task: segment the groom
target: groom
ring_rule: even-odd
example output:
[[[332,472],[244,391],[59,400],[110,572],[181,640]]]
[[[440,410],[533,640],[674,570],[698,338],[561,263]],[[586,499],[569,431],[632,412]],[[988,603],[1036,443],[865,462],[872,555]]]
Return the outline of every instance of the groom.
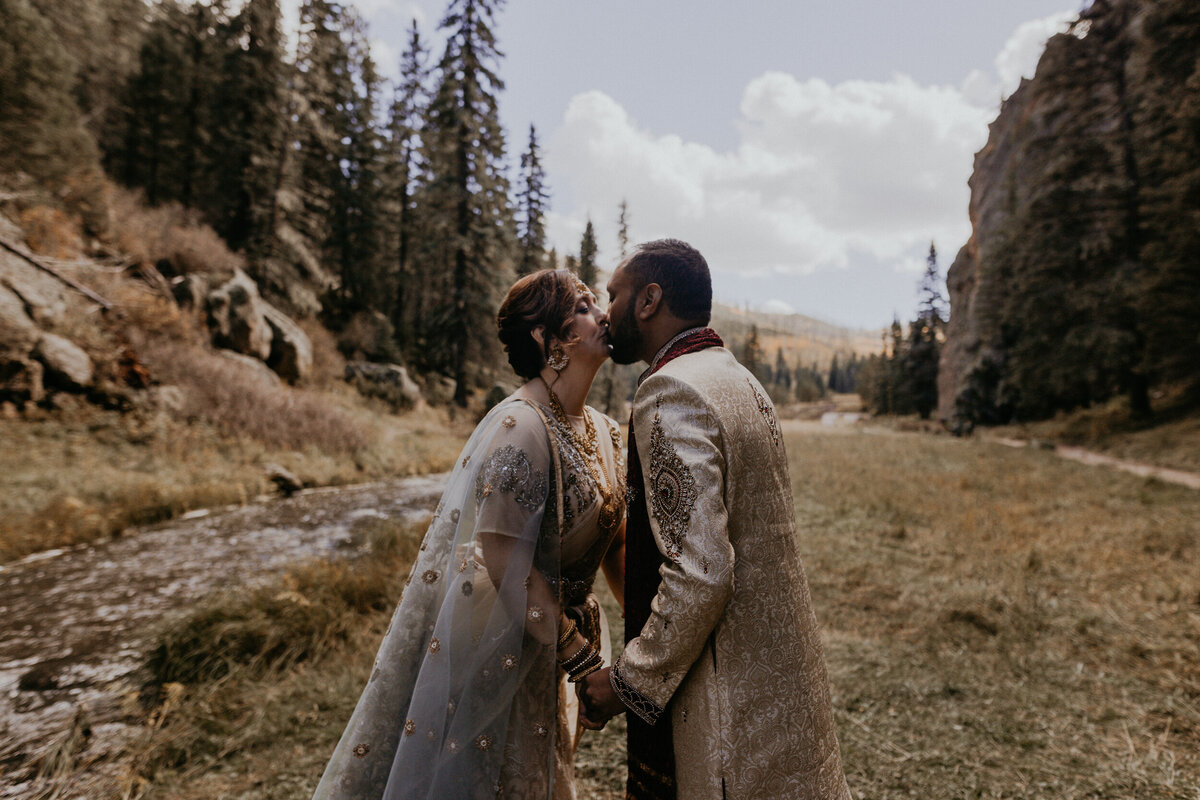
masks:
[[[610,668],[591,674],[581,688],[586,727],[598,729],[617,713],[630,710],[628,797],[637,800],[850,800],[842,768],[818,626],[797,547],[790,479],[778,420],[762,386],[735,359],[708,325],[712,292],[708,265],[699,252],[681,241],[667,239],[645,243],[615,271],[608,286],[611,354],[615,363],[647,362],[634,399],[629,437],[628,518],[626,536],[625,651]]]

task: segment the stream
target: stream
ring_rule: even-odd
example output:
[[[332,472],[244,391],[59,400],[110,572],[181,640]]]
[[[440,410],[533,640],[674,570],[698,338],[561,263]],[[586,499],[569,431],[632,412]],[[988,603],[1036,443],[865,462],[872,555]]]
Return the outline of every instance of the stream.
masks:
[[[352,555],[361,544],[354,530],[366,519],[416,520],[433,511],[448,477],[443,474],[355,486],[307,490],[288,498],[267,499],[244,506],[192,512],[172,521],[128,530],[118,538],[81,547],[40,553],[0,567],[0,798],[28,797],[34,789],[27,765],[54,749],[81,719],[92,729],[88,748],[118,748],[134,731],[140,720],[130,714],[125,697],[137,688],[135,676],[156,623],[215,589],[246,584],[281,571],[307,557]],[[104,753],[87,752],[89,760]]]

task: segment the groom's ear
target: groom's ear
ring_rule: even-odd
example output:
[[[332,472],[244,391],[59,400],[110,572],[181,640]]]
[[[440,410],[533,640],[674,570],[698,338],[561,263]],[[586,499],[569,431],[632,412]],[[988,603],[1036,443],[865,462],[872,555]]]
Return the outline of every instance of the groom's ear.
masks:
[[[636,317],[642,321],[647,321],[657,314],[663,303],[663,296],[662,287],[656,283],[648,283],[639,293],[635,310]]]

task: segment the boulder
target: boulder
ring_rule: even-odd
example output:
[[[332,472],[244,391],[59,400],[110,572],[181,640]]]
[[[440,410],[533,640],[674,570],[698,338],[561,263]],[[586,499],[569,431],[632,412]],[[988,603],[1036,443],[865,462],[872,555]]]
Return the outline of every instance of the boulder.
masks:
[[[26,312],[36,324],[44,326],[57,324],[66,318],[68,307],[68,289],[63,283],[49,274],[36,268],[25,260],[0,248],[0,284],[18,296],[23,304]]]
[[[26,306],[19,297],[3,285],[0,285],[0,361],[11,359],[21,359],[28,355],[36,343],[40,335],[40,331],[26,312]]]
[[[0,360],[0,396],[8,400],[23,402],[40,402],[45,395],[43,383],[44,369],[40,363],[31,359]]]
[[[192,273],[172,280],[171,286],[173,295],[176,301],[181,307],[190,308],[197,308],[202,307],[209,292],[209,280],[204,274]]]
[[[312,345],[307,335],[293,320],[274,307],[264,303],[264,316],[272,332],[271,345],[267,363],[272,370],[290,383],[305,380],[310,376],[312,368]]]
[[[410,378],[405,367],[394,364],[384,364],[361,361],[353,361],[346,364],[345,377],[364,396],[375,397],[385,400],[395,409],[412,409],[423,402],[420,387]]]
[[[278,464],[269,463],[264,466],[268,479],[273,482],[282,494],[289,497],[304,488],[303,482],[293,473]]]
[[[217,355],[233,364],[235,369],[243,373],[245,379],[255,382],[260,388],[269,389],[281,389],[283,384],[279,376],[274,372],[263,362],[253,357],[248,356],[229,350],[216,350]]]
[[[266,304],[260,297],[256,284],[242,270],[237,270],[233,278],[208,294],[206,305],[208,323],[215,346],[258,358],[264,361],[269,358],[271,351],[272,330],[265,317]]]
[[[452,402],[457,388],[457,382],[448,376],[436,375],[431,375],[426,378],[423,395],[430,404],[436,406],[444,406]]]
[[[33,351],[33,356],[45,366],[45,380],[58,387],[74,391],[86,389],[94,382],[94,367],[90,358],[83,350],[66,338],[50,333],[43,333],[37,343]]]

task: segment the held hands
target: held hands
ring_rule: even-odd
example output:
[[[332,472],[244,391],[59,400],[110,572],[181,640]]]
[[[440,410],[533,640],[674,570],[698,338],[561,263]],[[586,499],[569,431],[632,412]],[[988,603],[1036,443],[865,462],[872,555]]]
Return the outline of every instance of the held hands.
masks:
[[[625,707],[611,687],[610,678],[611,668],[606,667],[588,674],[577,686],[577,691],[581,704],[580,724],[587,730],[601,730],[611,718],[624,711]]]

